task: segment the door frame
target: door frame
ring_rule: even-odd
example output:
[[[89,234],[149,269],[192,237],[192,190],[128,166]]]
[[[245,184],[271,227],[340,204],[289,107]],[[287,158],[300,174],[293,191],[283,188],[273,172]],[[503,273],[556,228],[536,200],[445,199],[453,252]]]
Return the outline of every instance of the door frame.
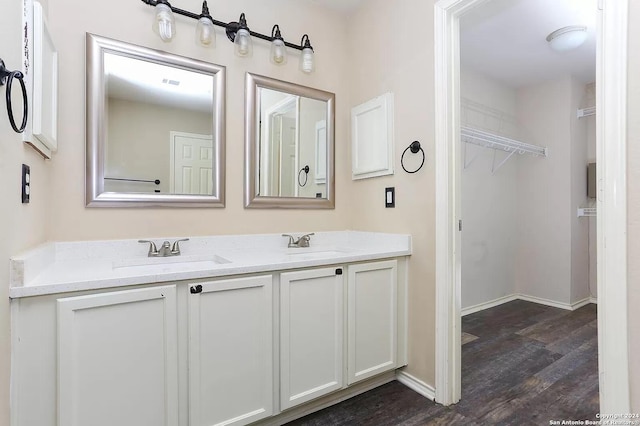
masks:
[[[598,303],[598,341],[600,413],[630,413],[627,306],[626,200],[627,36],[628,0],[600,0],[596,71],[597,115],[598,197],[597,201]],[[436,192],[436,401],[445,405],[459,402],[461,395],[461,234],[458,230],[458,222],[461,217],[461,180],[460,113],[459,18],[464,12],[490,0],[439,0],[435,5],[435,158]]]

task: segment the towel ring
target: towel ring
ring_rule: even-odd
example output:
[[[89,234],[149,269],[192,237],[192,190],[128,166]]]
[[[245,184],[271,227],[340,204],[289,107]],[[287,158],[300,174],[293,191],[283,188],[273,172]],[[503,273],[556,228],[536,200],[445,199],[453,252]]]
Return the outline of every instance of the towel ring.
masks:
[[[414,141],[404,150],[401,159],[401,165],[404,171],[411,174],[418,172],[423,166],[426,158],[424,151],[421,147],[419,141]],[[420,152],[422,153],[422,160],[420,166],[416,169],[412,171],[407,170],[404,165],[404,156],[409,149],[413,154]]]
[[[298,183],[300,187],[304,187],[307,183],[308,179],[308,174],[310,170],[309,166],[307,165],[306,165],[299,171],[298,176]],[[303,172],[305,173],[304,178],[304,182],[301,181],[301,176]]]
[[[28,109],[28,103],[26,86],[24,80],[24,74],[19,71],[9,71],[5,66],[4,61],[0,58],[0,86],[5,85],[6,82],[6,100],[8,117],[13,130],[18,133],[23,133],[27,125]],[[11,95],[12,84],[15,77],[19,80],[21,86],[23,101],[23,114],[21,126],[18,128],[16,125],[13,113]]]

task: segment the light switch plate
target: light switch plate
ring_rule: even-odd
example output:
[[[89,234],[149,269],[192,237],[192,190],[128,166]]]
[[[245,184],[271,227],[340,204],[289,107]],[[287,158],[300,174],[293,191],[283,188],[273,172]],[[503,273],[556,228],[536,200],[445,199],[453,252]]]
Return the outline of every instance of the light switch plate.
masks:
[[[386,188],[385,189],[385,207],[388,208],[394,208],[395,206],[395,187],[388,187]]]
[[[30,183],[31,181],[30,168],[28,165],[22,164],[22,184],[21,189],[22,203],[30,203]]]

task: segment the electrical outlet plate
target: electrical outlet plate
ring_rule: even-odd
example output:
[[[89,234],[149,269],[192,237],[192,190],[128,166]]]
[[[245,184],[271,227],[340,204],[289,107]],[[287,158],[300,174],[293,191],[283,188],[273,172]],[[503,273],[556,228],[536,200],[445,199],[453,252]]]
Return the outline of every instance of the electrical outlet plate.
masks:
[[[30,185],[31,181],[30,168],[28,165],[22,164],[22,184],[21,188],[22,199],[22,203],[30,203]]]

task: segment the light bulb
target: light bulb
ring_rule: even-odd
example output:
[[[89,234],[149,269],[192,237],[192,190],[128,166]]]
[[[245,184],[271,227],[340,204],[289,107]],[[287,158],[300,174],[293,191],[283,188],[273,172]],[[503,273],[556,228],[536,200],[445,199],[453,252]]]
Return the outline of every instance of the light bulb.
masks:
[[[315,66],[314,65],[314,53],[312,48],[306,47],[302,50],[300,60],[300,70],[306,73],[310,73],[314,71]]]
[[[162,3],[158,3],[155,8],[156,12],[153,23],[152,28],[160,37],[165,42],[170,42],[175,34],[175,26],[173,14],[169,5]]]
[[[247,29],[241,28],[236,33],[234,42],[236,55],[243,57],[251,56],[252,52],[252,42],[249,31]]]
[[[282,39],[273,39],[271,46],[270,58],[271,62],[277,65],[282,65],[286,64],[287,60],[286,47]]]
[[[212,23],[210,19],[205,17],[201,17],[198,21],[196,29],[196,43],[204,47],[215,47],[216,36],[214,28]]]

